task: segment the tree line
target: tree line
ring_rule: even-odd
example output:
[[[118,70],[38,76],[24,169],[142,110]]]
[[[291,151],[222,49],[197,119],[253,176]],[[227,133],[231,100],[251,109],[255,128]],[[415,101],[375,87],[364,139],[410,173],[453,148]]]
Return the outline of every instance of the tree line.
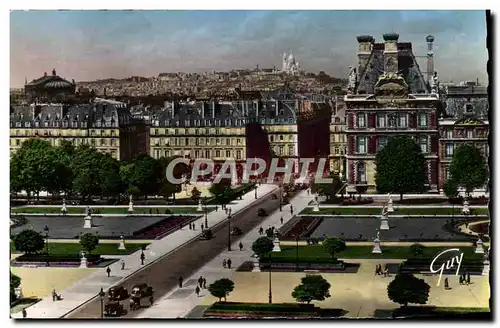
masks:
[[[20,149],[11,156],[10,167],[10,187],[11,193],[25,191],[29,197],[39,197],[40,192],[45,191],[53,195],[65,194],[67,198],[80,197],[82,201],[87,201],[95,197],[103,199],[118,199],[125,195],[142,196],[146,198],[153,195],[159,195],[167,198],[175,195],[175,193],[181,191],[181,185],[175,185],[169,182],[165,176],[167,166],[176,157],[155,159],[146,154],[139,155],[131,161],[118,161],[109,154],[102,153],[86,145],[73,146],[69,141],[62,141],[59,146],[54,147],[47,141],[40,139],[30,139],[23,143]],[[184,164],[176,164],[174,171],[174,176],[179,179],[184,175],[189,176],[190,171],[188,166]]]

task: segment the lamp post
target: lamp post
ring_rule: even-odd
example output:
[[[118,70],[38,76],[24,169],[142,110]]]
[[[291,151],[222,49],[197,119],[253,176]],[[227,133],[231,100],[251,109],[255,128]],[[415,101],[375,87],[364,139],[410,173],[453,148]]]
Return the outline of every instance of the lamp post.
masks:
[[[268,295],[269,299],[269,303],[272,304],[272,282],[271,275],[272,271],[271,258],[271,253],[273,252],[269,252],[269,293]]]
[[[280,200],[279,209],[281,213],[282,211],[282,206],[283,196],[282,194],[283,190],[282,192],[283,184],[281,180],[280,180],[279,184],[280,192]]]
[[[207,207],[206,202],[207,204],[206,196],[203,203],[204,203],[205,220],[205,229],[208,229],[208,224],[207,211]]]
[[[231,251],[231,211],[229,208],[228,215],[228,243],[227,248],[228,246],[228,251]]]
[[[45,225],[44,230],[45,234],[45,238],[46,254],[46,265],[49,266],[50,266],[49,257],[48,237],[49,237],[49,229],[47,225]]]
[[[299,241],[300,234],[298,233],[297,232],[296,239],[296,272],[300,271],[299,270],[298,257]]]
[[[104,293],[103,288],[101,288],[99,293],[98,294],[99,298],[100,296],[101,312],[101,319],[105,318],[104,317],[104,303],[105,291]]]

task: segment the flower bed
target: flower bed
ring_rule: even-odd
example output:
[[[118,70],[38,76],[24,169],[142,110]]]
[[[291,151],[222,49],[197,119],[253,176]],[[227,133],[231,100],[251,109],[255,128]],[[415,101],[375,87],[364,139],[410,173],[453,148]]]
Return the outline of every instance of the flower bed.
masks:
[[[489,308],[461,308],[445,307],[423,306],[406,306],[394,310],[392,314],[393,318],[401,317],[410,318],[414,317],[419,318],[443,318],[456,320],[457,318],[464,319],[473,319],[477,320],[482,319],[492,319],[492,314]]]
[[[469,205],[488,205],[489,203],[489,198],[483,197],[479,197],[477,198],[468,198]],[[451,204],[458,205],[463,205],[464,199],[461,197],[451,197],[453,198],[448,198],[448,202]]]
[[[364,205],[368,204],[373,203],[373,198],[369,197],[367,197],[365,198],[346,199],[345,199],[341,201],[341,205],[349,206],[356,205]]]
[[[51,265],[62,266],[66,266],[70,267],[75,266],[79,266],[81,258],[80,254],[74,254],[76,255],[69,254],[61,255],[55,254],[51,254],[48,256],[44,254],[23,254],[15,259],[14,263],[19,266],[25,265],[36,266],[46,266],[48,261]],[[88,266],[92,266],[97,264],[103,260],[100,255],[86,254],[87,262]]]

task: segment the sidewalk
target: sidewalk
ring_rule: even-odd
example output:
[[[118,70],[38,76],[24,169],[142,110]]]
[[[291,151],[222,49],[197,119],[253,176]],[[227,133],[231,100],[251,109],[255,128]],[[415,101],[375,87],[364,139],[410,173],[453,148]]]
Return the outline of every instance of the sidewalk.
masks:
[[[125,261],[126,269],[122,271],[120,261],[118,261],[109,266],[111,270],[111,277],[108,278],[106,274],[106,268],[101,268],[96,272],[85,277],[73,285],[61,291],[56,291],[63,296],[64,300],[53,303],[51,296],[43,298],[40,302],[26,309],[28,318],[61,318],[79,306],[96,296],[102,287],[105,291],[110,287],[117,284],[123,279],[158,259],[162,256],[176,249],[200,235],[201,231],[200,227],[205,220],[204,215],[195,221],[196,226],[196,230],[190,230],[186,227],[181,230],[177,230],[160,240],[156,240],[151,243],[145,252],[146,257],[145,266],[141,266],[140,261],[140,250],[132,254],[122,257]],[[255,202],[254,191],[251,191],[243,196],[241,200],[233,201],[229,206],[233,210],[233,215]],[[213,211],[207,215],[209,228],[225,220],[227,216],[223,210]],[[257,194],[259,198],[263,197],[276,189],[276,185],[269,185],[265,184],[258,187]],[[15,313],[12,317],[20,317],[21,313],[16,316]]]
[[[232,251],[225,251],[208,263],[197,272],[190,277],[184,277],[184,284],[183,288],[176,288],[166,295],[161,299],[155,300],[153,307],[148,308],[138,314],[137,318],[178,318],[186,316],[193,308],[201,303],[205,296],[210,294],[207,289],[202,289],[199,297],[196,296],[195,289],[198,283],[198,277],[203,276],[207,281],[207,287],[217,279],[226,278],[230,278],[236,269],[243,263],[247,261],[252,261],[252,254],[251,245],[257,238],[261,237],[258,233],[258,227],[244,236],[238,241],[233,243],[231,247]],[[266,230],[269,226],[273,226],[278,229],[282,226],[279,219],[283,216],[283,225],[292,218],[290,211],[290,205],[284,205],[282,213],[278,210],[272,213],[261,225]],[[308,196],[305,190],[298,193],[290,202],[293,206],[294,215],[304,209],[313,198],[312,194]],[[232,260],[232,269],[225,269],[222,265],[223,260],[229,258]],[[240,241],[243,245],[243,250],[239,251],[239,245]]]

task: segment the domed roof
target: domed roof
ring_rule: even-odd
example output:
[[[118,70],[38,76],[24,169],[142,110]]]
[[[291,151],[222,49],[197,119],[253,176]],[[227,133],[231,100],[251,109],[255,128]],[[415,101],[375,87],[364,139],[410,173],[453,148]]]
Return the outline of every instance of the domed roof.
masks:
[[[288,57],[288,61],[294,62],[295,60],[294,56],[292,52],[291,51]]]
[[[59,80],[61,81],[53,81],[49,82],[44,85],[45,88],[60,88],[58,89],[64,88],[68,88],[73,86],[73,84],[71,82],[63,80]]]

